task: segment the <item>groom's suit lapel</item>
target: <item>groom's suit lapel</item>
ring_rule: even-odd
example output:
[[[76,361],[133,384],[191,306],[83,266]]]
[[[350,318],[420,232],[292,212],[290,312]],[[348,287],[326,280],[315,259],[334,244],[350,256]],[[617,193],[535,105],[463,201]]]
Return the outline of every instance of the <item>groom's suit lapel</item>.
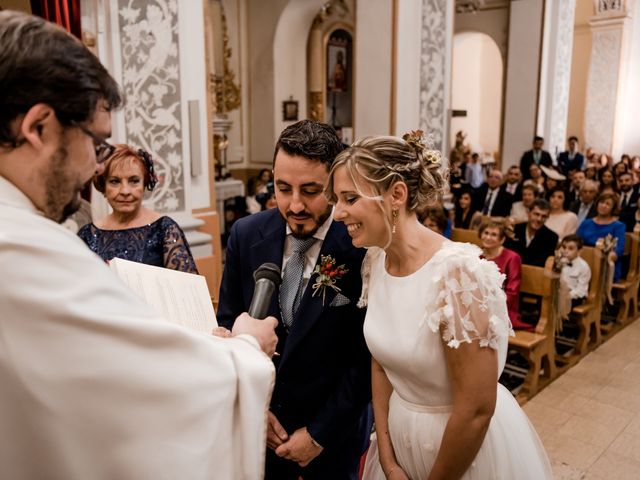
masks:
[[[330,288],[325,288],[325,296],[323,302],[322,291],[319,291],[314,297],[313,292],[313,285],[316,279],[316,275],[312,274],[307,285],[294,319],[293,324],[287,340],[280,365],[281,367],[286,361],[290,354],[321,317],[325,309],[329,308],[337,292]],[[333,221],[327,233],[321,248],[316,265],[320,264],[322,255],[331,255],[338,260],[342,253],[352,247],[351,240],[337,222]]]

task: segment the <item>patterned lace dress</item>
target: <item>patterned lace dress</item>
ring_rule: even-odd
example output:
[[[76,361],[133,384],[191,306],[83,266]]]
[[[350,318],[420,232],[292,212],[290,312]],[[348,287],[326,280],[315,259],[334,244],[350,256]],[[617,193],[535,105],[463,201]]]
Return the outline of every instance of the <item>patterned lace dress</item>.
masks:
[[[444,353],[444,348],[456,348],[463,342],[478,341],[482,347],[495,349],[498,354],[497,374],[502,372],[506,359],[508,340],[511,331],[504,293],[501,288],[503,278],[494,263],[479,258],[481,250],[469,244],[446,242],[441,249],[417,271],[405,277],[390,276],[385,269],[385,253],[376,249],[369,252],[363,271],[364,282],[362,303],[369,303],[363,333],[373,356],[384,369],[394,389],[390,399],[388,423],[390,435],[398,462],[412,480],[422,480],[427,478],[438,453],[453,401]],[[497,398],[494,414],[482,445],[464,479],[525,479],[540,480],[552,478],[551,468],[541,442],[526,416],[508,390],[497,383]],[[373,441],[367,457],[364,480],[377,480],[386,478],[378,461],[377,443]]]
[[[106,261],[116,257],[145,264],[163,267],[190,273],[198,273],[184,233],[175,221],[164,215],[154,222],[145,226],[118,230],[104,230],[97,227],[92,223],[81,228],[78,234],[89,247],[93,251]]]

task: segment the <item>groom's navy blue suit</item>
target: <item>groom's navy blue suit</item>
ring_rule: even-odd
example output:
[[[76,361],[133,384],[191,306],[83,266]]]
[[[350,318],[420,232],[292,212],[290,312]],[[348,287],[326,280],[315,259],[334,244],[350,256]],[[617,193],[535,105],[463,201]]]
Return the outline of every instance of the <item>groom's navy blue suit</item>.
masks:
[[[266,479],[289,479],[303,475],[305,479],[355,479],[358,461],[369,434],[366,410],[371,397],[370,372],[370,357],[363,336],[364,311],[355,307],[361,291],[360,270],[365,251],[354,247],[344,225],[334,221],[328,230],[318,258],[319,265],[322,255],[331,255],[339,266],[344,264],[349,270],[336,284],[349,302],[342,298],[336,299],[337,292],[327,287],[325,294],[313,295],[314,275],[310,278],[289,332],[283,324],[276,290],[267,314],[279,318],[277,351],[281,355],[273,357],[277,373],[270,409],[289,434],[305,426],[312,438],[325,448],[304,470],[293,462],[278,457],[267,448]],[[219,324],[230,329],[234,320],[239,314],[248,310],[254,290],[253,272],[266,261],[282,266],[286,224],[276,208],[239,219],[233,226],[227,246],[226,262],[221,285],[217,315]]]

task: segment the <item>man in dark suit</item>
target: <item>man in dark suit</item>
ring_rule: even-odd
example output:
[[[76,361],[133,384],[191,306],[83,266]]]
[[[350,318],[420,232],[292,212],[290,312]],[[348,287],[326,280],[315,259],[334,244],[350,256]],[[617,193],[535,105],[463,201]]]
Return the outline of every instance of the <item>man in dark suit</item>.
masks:
[[[517,224],[514,229],[514,238],[506,241],[504,246],[515,251],[521,256],[522,264],[544,267],[546,261],[549,256],[553,256],[558,242],[558,235],[544,225],[549,216],[550,210],[550,205],[545,199],[535,199],[529,210],[529,218],[527,223]]]
[[[332,210],[323,193],[331,164],[343,147],[331,126],[308,120],[304,120],[286,128],[277,142],[274,158],[274,178],[277,207],[238,220],[231,230],[221,287],[218,320],[220,325],[230,329],[237,313],[248,310],[254,290],[253,272],[264,263],[270,262],[282,267],[283,281],[271,302],[268,313],[279,319],[277,352],[281,355],[273,357],[277,373],[270,407],[267,442],[266,479],[356,479],[359,460],[369,435],[370,425],[366,414],[371,395],[370,358],[363,335],[364,312],[356,307],[361,288],[360,270],[365,251],[354,247],[344,224],[332,220]],[[343,265],[348,271],[335,279],[340,292],[319,283],[315,267],[334,259],[336,267]]]
[[[579,200],[579,192],[582,184],[586,178],[584,171],[580,170],[575,170],[569,173],[570,181],[566,188],[565,201],[565,209],[569,210],[571,206],[575,201]]]
[[[557,163],[562,173],[567,177],[571,171],[580,170],[584,169],[584,157],[578,150],[578,138],[572,135],[568,140],[569,150],[560,153],[557,158]]]
[[[573,212],[578,216],[578,227],[586,218],[593,218],[597,213],[596,203],[595,200],[598,195],[598,185],[594,180],[585,179],[580,186],[579,199],[572,204],[569,210]]]
[[[520,161],[520,169],[524,180],[531,178],[529,167],[534,164],[550,167],[552,166],[552,158],[548,151],[542,150],[544,143],[543,137],[535,136],[533,142],[533,146],[532,150],[526,151],[523,155]]]
[[[487,216],[502,217],[509,216],[514,198],[511,194],[500,188],[503,176],[499,170],[495,169],[488,174],[487,182],[482,185],[476,193],[476,203],[477,209]]]
[[[638,203],[639,197],[638,186],[633,184],[633,174],[627,171],[622,173],[618,177],[618,185],[620,189],[620,220],[625,224],[627,232],[632,232],[636,223],[636,212],[638,208]]]
[[[513,202],[517,202],[522,200],[522,176],[519,167],[516,165],[511,165],[508,169],[505,176],[505,182],[500,188],[513,196]]]

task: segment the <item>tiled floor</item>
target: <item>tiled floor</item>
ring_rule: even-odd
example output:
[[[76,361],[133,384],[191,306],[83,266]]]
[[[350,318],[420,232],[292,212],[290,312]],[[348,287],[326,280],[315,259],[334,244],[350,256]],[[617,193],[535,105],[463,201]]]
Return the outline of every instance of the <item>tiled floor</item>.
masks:
[[[546,447],[557,480],[611,480],[640,479],[640,319],[614,336],[528,402],[524,408]]]

